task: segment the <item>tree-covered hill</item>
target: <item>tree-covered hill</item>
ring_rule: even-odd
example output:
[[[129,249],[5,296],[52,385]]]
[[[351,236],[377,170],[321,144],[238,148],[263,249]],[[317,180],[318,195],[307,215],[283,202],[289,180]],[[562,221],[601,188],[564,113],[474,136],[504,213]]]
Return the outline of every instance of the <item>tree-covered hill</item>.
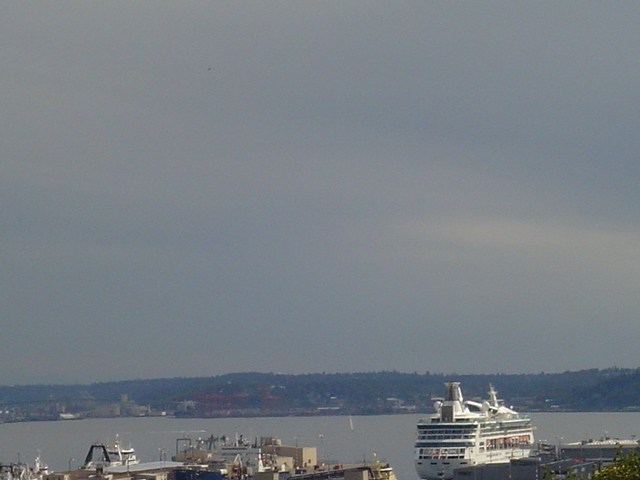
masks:
[[[524,411],[607,411],[640,409],[640,369],[609,368],[557,373],[473,375],[386,372],[346,373],[290,375],[269,373],[236,373],[212,377],[135,380],[77,385],[44,385],[0,386],[0,406],[3,411],[44,412],[54,419],[58,412],[91,412],[95,416],[99,415],[101,405],[113,404],[147,406],[147,410],[133,409],[121,410],[143,414],[159,410],[186,416],[255,415],[365,414],[432,411],[433,398],[442,396],[444,382],[448,380],[460,381],[466,398],[484,398],[491,383],[506,403]]]

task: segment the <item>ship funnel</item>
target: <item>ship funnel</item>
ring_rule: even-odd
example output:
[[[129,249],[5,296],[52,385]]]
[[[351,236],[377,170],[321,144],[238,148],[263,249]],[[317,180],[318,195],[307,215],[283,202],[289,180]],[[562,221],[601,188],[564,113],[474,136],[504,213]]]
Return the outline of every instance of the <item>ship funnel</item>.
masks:
[[[460,386],[460,382],[445,382],[445,401],[461,401],[463,400],[461,391]]]

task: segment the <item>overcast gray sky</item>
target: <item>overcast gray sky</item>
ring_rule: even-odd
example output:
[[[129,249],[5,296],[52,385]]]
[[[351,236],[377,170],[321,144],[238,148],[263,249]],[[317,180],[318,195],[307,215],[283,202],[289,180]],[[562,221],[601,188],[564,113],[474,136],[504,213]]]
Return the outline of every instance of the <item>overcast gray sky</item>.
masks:
[[[294,373],[380,371],[463,373],[531,373],[640,365],[640,128],[640,5],[636,2],[401,1],[301,2],[187,2],[175,1],[5,2],[0,7],[0,280],[0,329],[2,335],[0,383],[74,383],[141,378],[214,375],[242,371]]]

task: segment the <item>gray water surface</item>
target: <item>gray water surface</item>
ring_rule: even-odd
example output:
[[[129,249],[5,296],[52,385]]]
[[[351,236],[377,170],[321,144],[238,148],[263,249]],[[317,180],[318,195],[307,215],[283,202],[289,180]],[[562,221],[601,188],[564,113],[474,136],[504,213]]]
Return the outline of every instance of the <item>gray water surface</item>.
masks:
[[[390,415],[386,416],[355,416],[350,420],[348,416],[311,417],[208,419],[179,419],[168,417],[93,419],[50,422],[33,422],[0,424],[0,462],[24,461],[31,462],[40,451],[43,460],[55,470],[66,470],[69,465],[76,467],[82,463],[91,443],[95,442],[112,443],[118,436],[123,447],[133,446],[142,462],[170,459],[176,448],[176,439],[185,435],[195,439],[213,434],[233,436],[237,433],[251,439],[261,436],[274,436],[282,439],[283,443],[317,447],[319,457],[327,462],[335,461],[343,463],[369,461],[376,457],[391,464],[400,480],[418,480],[413,468],[413,449],[415,425],[422,415]],[[530,415],[537,428],[534,433],[537,440],[545,440],[551,443],[576,441],[604,436],[627,438],[640,434],[640,413],[538,413]]]

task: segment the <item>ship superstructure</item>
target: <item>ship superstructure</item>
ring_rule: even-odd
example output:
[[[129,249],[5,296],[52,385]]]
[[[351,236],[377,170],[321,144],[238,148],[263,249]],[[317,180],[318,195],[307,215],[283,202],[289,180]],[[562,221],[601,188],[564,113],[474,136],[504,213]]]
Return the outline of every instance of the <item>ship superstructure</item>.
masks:
[[[496,391],[491,386],[489,392],[489,400],[484,402],[464,401],[459,382],[445,382],[445,398],[437,400],[434,405],[436,413],[418,423],[414,455],[416,471],[421,479],[430,480],[445,480],[453,478],[453,473],[455,468],[484,464],[509,462],[510,460],[530,456],[533,444],[533,427],[529,418],[505,406],[498,400]]]
[[[100,443],[95,443],[91,445],[84,462],[82,468],[88,470],[99,468],[105,469],[110,467],[136,465],[139,461],[136,456],[135,451],[132,447],[126,448],[121,447],[119,440],[117,440],[114,445],[108,445]]]

